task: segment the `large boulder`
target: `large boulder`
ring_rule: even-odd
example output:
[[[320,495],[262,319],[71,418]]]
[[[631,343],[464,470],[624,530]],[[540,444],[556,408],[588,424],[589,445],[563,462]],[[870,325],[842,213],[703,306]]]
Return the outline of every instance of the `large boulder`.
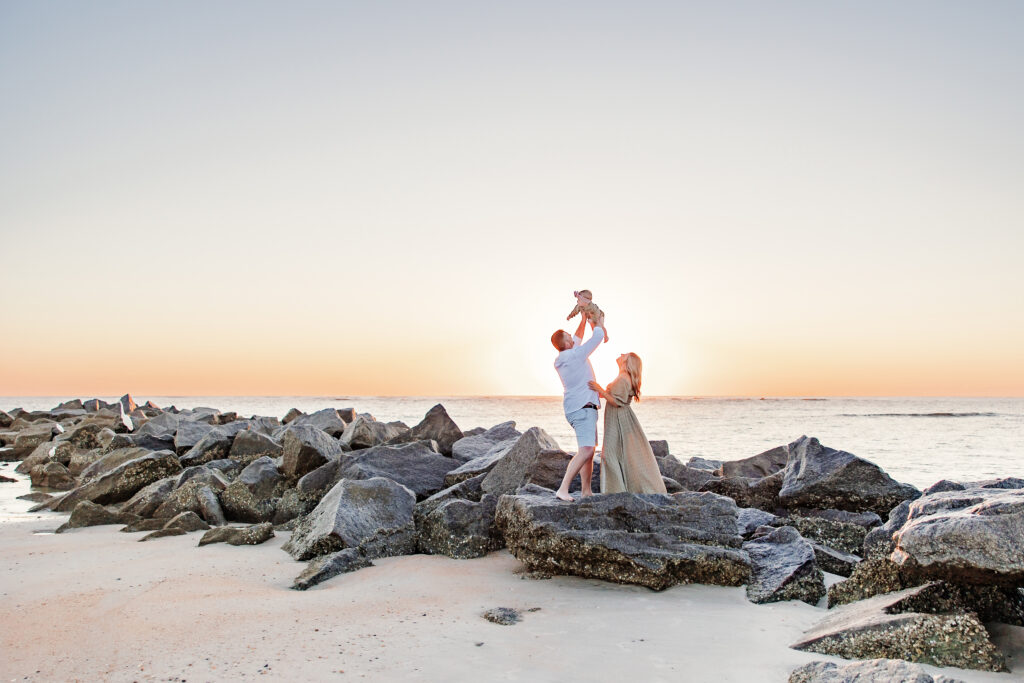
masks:
[[[822,446],[817,439],[804,436],[787,446],[789,456],[779,497],[783,506],[830,508],[853,511],[871,511],[881,516],[887,515],[891,509],[905,500],[917,498],[921,493],[915,487],[897,482],[876,465],[847,452]]]
[[[509,440],[496,443],[486,454],[463,463],[446,474],[445,481],[445,486],[451,486],[465,480],[490,472],[514,445],[516,440]]]
[[[498,443],[517,440],[522,434],[515,428],[517,424],[513,421],[508,421],[494,426],[478,434],[465,436],[452,444],[451,456],[463,463],[483,456],[494,449]]]
[[[340,439],[341,443],[348,449],[363,449],[382,444],[408,431],[410,427],[400,422],[394,422],[386,423],[378,421],[371,415],[361,413],[356,419],[346,426],[345,430]]]
[[[672,455],[655,458],[663,477],[669,478],[679,483],[686,491],[698,491],[711,480],[716,478],[712,470],[704,467],[695,467],[691,465],[682,463]]]
[[[119,465],[111,471],[71,491],[50,507],[56,511],[70,512],[80,501],[89,500],[103,505],[126,501],[144,487],[158,480],[179,472],[181,467],[176,456],[171,451],[160,451],[147,454]]]
[[[826,593],[823,574],[817,566],[815,553],[811,544],[793,527],[783,526],[743,544],[743,548],[749,555],[752,569],[750,580],[747,586],[747,598],[753,602],[762,603],[790,600],[800,600],[815,606]]]
[[[740,477],[752,479],[758,479],[772,475],[783,470],[786,466],[790,452],[785,446],[780,446],[751,457],[739,460],[723,462],[714,474],[725,477]]]
[[[499,499],[496,521],[512,554],[534,571],[551,574],[570,574],[622,583],[643,585],[658,591],[679,583],[702,583],[736,586],[746,583],[750,572],[750,561],[747,553],[739,549],[742,540],[737,532],[737,509],[733,500],[710,493],[684,492],[672,495],[619,493],[592,496],[573,504],[562,502],[550,490],[529,484],[515,495],[504,495]]]
[[[848,663],[838,663],[831,661],[817,661],[806,664],[793,671],[787,683],[964,683],[963,681],[939,675],[933,677],[922,666],[895,659],[873,659]]]
[[[362,450],[346,455],[340,463],[339,476],[350,479],[370,479],[376,477],[386,477],[407,487],[415,493],[418,500],[422,500],[444,488],[445,475],[458,463],[454,460],[434,451],[420,443],[390,446],[384,445]]]
[[[73,509],[67,522],[56,529],[56,533],[62,533],[70,529],[101,525],[128,524],[138,520],[138,516],[121,511],[110,510],[98,504],[88,501],[82,501]]]
[[[247,429],[236,434],[229,453],[229,458],[241,464],[246,465],[264,456],[275,459],[283,455],[283,446],[268,435],[255,430]]]
[[[34,467],[33,467],[30,474],[32,486],[64,491],[74,489],[77,484],[75,478],[71,475],[66,467],[58,462],[48,462]]]
[[[335,438],[340,437],[344,432],[347,426],[347,422],[343,419],[338,410],[331,408],[326,408],[308,415],[301,415],[295,418],[291,423],[296,426],[306,425],[314,427],[322,431]]]
[[[94,421],[80,424],[61,435],[60,440],[69,442],[79,449],[87,450],[103,448],[109,440],[105,433],[113,426],[113,421]],[[113,432],[110,432],[112,438]]]
[[[127,447],[125,448],[117,448],[106,453],[81,470],[80,475],[83,481],[88,481],[111,471],[122,464],[153,452],[148,449],[140,447]]]
[[[540,428],[532,427],[524,433],[490,471],[482,482],[483,492],[500,495],[514,493],[522,486],[531,483],[548,488],[557,489],[565,473],[566,466],[572,456],[559,450],[557,442]]]
[[[283,433],[283,458],[281,471],[286,477],[295,478],[300,477],[332,460],[338,459],[343,451],[341,443],[321,430],[308,425],[289,426]]]
[[[213,460],[226,458],[230,451],[234,435],[230,429],[222,427],[215,427],[208,432],[190,449],[180,457],[181,465],[186,466],[204,464]]]
[[[862,525],[814,515],[804,516],[794,512],[788,517],[782,519],[781,523],[775,526],[788,525],[794,527],[803,537],[813,540],[847,554],[860,554],[868,530]]]
[[[1024,585],[1024,489],[972,488],[932,494],[916,500],[909,505],[907,521],[893,536],[895,547],[891,557],[894,562],[921,576],[946,579],[964,583]]]
[[[245,467],[238,476],[236,481],[240,482],[249,488],[255,497],[259,499],[268,499],[274,497],[279,485],[284,479],[283,475],[279,472],[274,459],[268,456],[262,456]]]
[[[235,480],[220,493],[220,503],[226,519],[254,524],[268,522],[274,519],[278,498],[259,498],[246,484],[239,480]]]
[[[162,413],[148,421],[134,432],[140,435],[151,435],[166,440],[173,440],[183,419],[179,415],[172,413]]]
[[[442,404],[437,404],[428,411],[422,421],[410,430],[390,440],[389,444],[417,441],[437,441],[440,453],[451,457],[453,444],[464,437],[463,433],[448,414]]]
[[[896,547],[892,537],[907,521],[912,500],[908,500],[901,503],[890,511],[887,522],[882,525],[871,529],[866,535],[863,542],[861,555],[866,559],[879,559],[888,558]]]
[[[366,480],[341,480],[323,498],[315,509],[297,523],[291,537],[282,548],[298,560],[307,560],[348,548],[359,548],[364,556],[371,558],[410,554],[416,551],[415,526],[413,516],[416,497],[411,490],[389,479],[379,477]]]
[[[184,455],[188,452],[204,438],[214,427],[208,423],[185,419],[179,419],[179,424],[174,437],[174,447],[176,452],[180,455]]]
[[[122,507],[122,511],[131,513],[146,518],[152,517],[154,513],[169,497],[177,488],[177,476],[170,476],[149,484],[134,494]]]
[[[1003,655],[992,643],[983,624],[974,613],[957,611],[957,606],[943,595],[941,588],[934,583],[879,596],[831,610],[826,618],[803,635],[792,647],[799,650],[854,659],[892,658],[944,667],[954,667],[992,671],[1007,671]]]
[[[781,471],[772,475],[760,478],[749,478],[736,476],[730,477],[712,477],[699,487],[698,491],[707,491],[732,498],[740,507],[752,507],[771,512],[779,509],[779,493],[783,480]]]
[[[41,444],[50,441],[54,435],[54,430],[56,423],[48,421],[36,423],[22,429],[18,432],[11,445],[13,446],[13,459],[17,460],[21,460],[28,456]]]
[[[494,520],[498,497],[492,494],[484,496],[481,487],[484,474],[473,478],[461,481],[417,504],[415,511],[415,518],[419,551],[426,554],[440,554],[459,559],[479,557],[504,546],[504,539]]]

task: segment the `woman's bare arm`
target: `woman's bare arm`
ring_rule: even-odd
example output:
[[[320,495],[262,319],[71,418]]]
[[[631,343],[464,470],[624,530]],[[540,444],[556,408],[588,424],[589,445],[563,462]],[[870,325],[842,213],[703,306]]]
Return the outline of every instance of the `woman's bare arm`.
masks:
[[[621,405],[607,390],[603,388],[595,381],[589,381],[588,386],[595,391],[610,405],[614,407],[620,407]]]

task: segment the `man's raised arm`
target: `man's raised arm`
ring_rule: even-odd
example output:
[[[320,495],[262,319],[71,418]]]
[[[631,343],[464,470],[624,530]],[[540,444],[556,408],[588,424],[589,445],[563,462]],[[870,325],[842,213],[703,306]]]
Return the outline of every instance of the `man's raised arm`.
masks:
[[[587,319],[586,315],[581,313],[581,320],[579,325],[573,337],[573,346],[575,347],[579,346],[582,342],[583,335],[585,330]]]
[[[592,326],[592,337],[580,346],[584,351],[586,356],[589,356],[604,340],[604,331],[602,325],[600,324],[596,326]],[[603,323],[603,315],[602,317],[601,323]]]

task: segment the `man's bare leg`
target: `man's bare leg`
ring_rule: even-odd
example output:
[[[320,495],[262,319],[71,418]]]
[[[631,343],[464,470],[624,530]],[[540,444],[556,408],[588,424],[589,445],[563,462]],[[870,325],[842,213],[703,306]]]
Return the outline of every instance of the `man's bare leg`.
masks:
[[[561,484],[555,495],[560,499],[566,501],[572,501],[573,499],[569,493],[569,488],[574,478],[578,474],[586,467],[592,476],[595,447],[590,446],[580,448],[568,464],[566,471]],[[584,495],[589,495],[590,489],[590,479],[586,478],[581,482]]]
[[[592,483],[594,464],[593,455],[592,457],[586,461],[580,470],[581,484],[581,497],[588,497],[593,495],[592,487]]]

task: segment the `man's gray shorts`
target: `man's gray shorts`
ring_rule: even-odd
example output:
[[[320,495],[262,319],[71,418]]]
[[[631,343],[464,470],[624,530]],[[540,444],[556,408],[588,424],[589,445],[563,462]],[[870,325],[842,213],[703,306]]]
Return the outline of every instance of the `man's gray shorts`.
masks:
[[[583,408],[566,414],[566,418],[575,431],[578,449],[585,447],[596,447],[597,443],[597,429],[598,411],[591,408]]]

